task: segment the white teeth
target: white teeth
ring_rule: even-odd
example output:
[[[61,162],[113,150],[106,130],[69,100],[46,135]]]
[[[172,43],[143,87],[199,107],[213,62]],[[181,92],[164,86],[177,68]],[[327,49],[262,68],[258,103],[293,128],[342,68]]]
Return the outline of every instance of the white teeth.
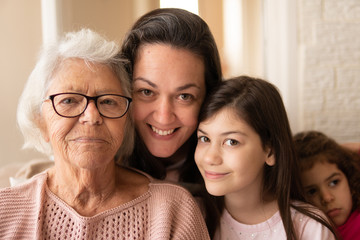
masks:
[[[152,130],[158,134],[162,136],[164,136],[169,135],[173,133],[175,129],[167,130],[168,131],[156,129],[155,127],[151,126]]]

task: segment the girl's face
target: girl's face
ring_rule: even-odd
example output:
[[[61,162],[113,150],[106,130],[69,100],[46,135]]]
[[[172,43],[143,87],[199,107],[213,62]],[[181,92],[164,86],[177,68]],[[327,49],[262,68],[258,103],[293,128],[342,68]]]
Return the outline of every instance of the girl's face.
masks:
[[[275,162],[273,155],[269,154],[271,149],[264,149],[259,135],[244,121],[235,114],[232,109],[225,108],[206,121],[200,123],[197,133],[198,135],[198,143],[195,154],[195,161],[204,179],[207,190],[210,194],[217,196],[232,194],[245,196],[257,194],[261,193],[264,164],[273,165]]]
[[[165,158],[172,156],[189,138],[196,131],[198,113],[204,99],[206,90],[205,83],[205,67],[202,59],[187,50],[174,48],[168,45],[162,44],[149,44],[141,46],[138,50],[137,57],[134,65],[133,80],[133,114],[137,130],[149,151],[155,156]]]
[[[301,178],[302,184],[305,188],[307,200],[311,202],[325,213],[326,213],[336,226],[339,226],[345,223],[351,213],[352,205],[352,197],[347,178],[342,171],[338,169],[337,165],[324,161],[317,161],[311,169],[301,172]]]

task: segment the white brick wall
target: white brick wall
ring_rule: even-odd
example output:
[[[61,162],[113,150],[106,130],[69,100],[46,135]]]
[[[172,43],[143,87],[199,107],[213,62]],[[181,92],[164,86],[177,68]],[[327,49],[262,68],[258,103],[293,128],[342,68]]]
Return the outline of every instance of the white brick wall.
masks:
[[[298,36],[300,56],[299,62],[302,67],[299,73],[302,92],[301,96],[302,121],[304,130],[317,130],[322,131],[328,135],[341,142],[350,141],[356,141],[360,142],[360,0],[298,0],[298,4],[299,36]]]

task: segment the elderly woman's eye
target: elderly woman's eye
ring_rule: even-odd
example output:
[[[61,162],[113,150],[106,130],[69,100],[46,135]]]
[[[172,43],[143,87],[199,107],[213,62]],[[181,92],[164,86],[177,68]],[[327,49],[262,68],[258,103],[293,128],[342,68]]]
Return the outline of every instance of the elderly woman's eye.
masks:
[[[66,97],[68,98],[64,98],[59,101],[60,104],[68,105],[70,104],[74,104],[78,103],[78,99],[77,101],[76,99],[71,97]]]
[[[101,101],[100,104],[107,105],[116,105],[117,103],[115,100],[111,99],[105,99]]]

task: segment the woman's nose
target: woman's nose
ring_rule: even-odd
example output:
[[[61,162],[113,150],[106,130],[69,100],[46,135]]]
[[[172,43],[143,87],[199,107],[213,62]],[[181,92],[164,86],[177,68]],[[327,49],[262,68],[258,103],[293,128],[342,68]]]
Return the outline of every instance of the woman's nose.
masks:
[[[169,124],[173,122],[175,120],[176,116],[174,107],[170,99],[166,98],[162,98],[157,101],[155,106],[155,110],[153,114],[153,117],[155,121],[161,124]]]
[[[79,120],[83,123],[98,124],[102,123],[103,119],[103,117],[101,116],[99,111],[97,107],[96,106],[95,102],[91,100],[88,104],[85,110],[80,116]]]

